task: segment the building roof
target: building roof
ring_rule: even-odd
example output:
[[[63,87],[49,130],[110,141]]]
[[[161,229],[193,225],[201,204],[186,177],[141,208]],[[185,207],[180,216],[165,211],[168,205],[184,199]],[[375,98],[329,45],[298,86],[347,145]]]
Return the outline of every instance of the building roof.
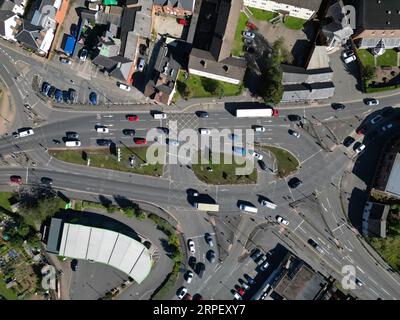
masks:
[[[303,68],[295,66],[282,64],[281,68],[283,72],[282,83],[287,85],[292,84],[306,83],[325,82],[331,82],[333,78],[333,71],[329,66],[328,68],[314,69],[307,70]]]
[[[173,7],[182,8],[188,11],[193,11],[195,3],[195,0],[154,0],[154,4],[162,6],[169,6]]]
[[[20,31],[16,36],[17,41],[21,43],[25,46],[30,48],[36,51],[39,47],[38,39],[39,41],[42,37],[40,33],[40,28],[32,24],[28,21],[24,20],[22,24],[22,27]]]
[[[62,232],[62,219],[52,218],[50,227],[49,234],[47,241],[46,251],[57,254],[59,251],[59,246],[61,238]]]
[[[367,201],[363,211],[362,226],[362,231],[365,236],[381,237],[384,238],[386,237],[386,220],[391,206],[383,204],[377,202]]]
[[[0,35],[4,36],[6,32],[5,28],[5,24],[4,22],[15,15],[12,11],[6,10],[0,10]]]
[[[299,84],[284,85],[284,91],[282,99],[282,102],[290,102],[303,101],[316,100],[327,99],[333,96],[335,91],[335,87],[333,82],[325,82],[321,83]]]
[[[152,1],[148,0],[144,0],[142,3],[141,10],[136,13],[136,17],[134,21],[134,26],[133,31],[138,35],[145,38],[150,38],[151,33],[152,17]]]
[[[305,8],[314,11],[318,11],[320,7],[323,0],[283,0],[279,1],[275,1],[281,3],[288,5],[290,5],[301,8]]]
[[[67,223],[63,223],[63,227],[61,228],[59,219],[52,219],[50,230],[52,232],[49,236],[50,245],[47,249],[59,255],[72,258],[89,260],[110,265],[124,272],[133,278],[137,283],[141,283],[151,271],[151,259],[150,254],[143,244],[123,234],[115,232],[110,230],[81,225]],[[61,241],[57,242],[60,237],[61,230],[62,229]]]
[[[385,191],[393,194],[397,196],[398,197],[400,197],[400,153],[397,153],[388,180],[385,190]]]
[[[0,0],[0,10],[8,10],[12,11],[14,9],[15,5],[15,3],[11,1],[7,0]]]
[[[306,64],[306,68],[307,70],[320,69],[325,69],[330,67],[329,63],[329,59],[328,55],[326,51],[326,47],[324,46],[318,46],[314,45],[310,53],[309,59],[307,63]]]
[[[400,15],[398,12],[400,9],[400,2],[397,0],[359,0],[356,2],[357,22],[357,27],[368,30],[387,30],[400,29]]]

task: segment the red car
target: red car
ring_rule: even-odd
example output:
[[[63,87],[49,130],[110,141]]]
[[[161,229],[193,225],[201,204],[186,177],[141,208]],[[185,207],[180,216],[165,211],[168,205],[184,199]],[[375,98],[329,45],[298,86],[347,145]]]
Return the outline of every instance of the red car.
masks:
[[[10,177],[10,181],[13,183],[22,184],[22,180],[21,176],[17,176],[15,175]]]
[[[127,115],[126,118],[128,121],[138,121],[139,119],[140,118],[136,115]]]
[[[251,30],[256,30],[257,28],[255,24],[250,22],[251,21],[247,21],[246,26]]]
[[[135,138],[133,139],[135,143],[136,144],[147,144],[147,140],[144,138]]]
[[[242,297],[245,293],[245,290],[242,288],[241,287],[238,291],[238,292]]]
[[[277,109],[273,109],[273,117],[278,117],[279,115],[279,110]]]
[[[185,19],[178,19],[178,23],[185,26],[188,26],[188,21]]]

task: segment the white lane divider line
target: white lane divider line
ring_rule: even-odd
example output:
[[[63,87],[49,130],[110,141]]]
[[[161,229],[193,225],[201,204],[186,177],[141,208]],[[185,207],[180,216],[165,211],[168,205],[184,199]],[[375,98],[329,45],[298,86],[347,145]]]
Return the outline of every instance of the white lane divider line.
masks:
[[[368,289],[373,292],[376,296],[379,296],[378,293],[371,288]]]
[[[46,165],[47,167],[51,161],[53,157],[54,156],[51,156]]]
[[[364,274],[366,273],[358,266],[356,266],[357,269]]]
[[[387,295],[392,296],[383,288],[380,289],[387,294]]]

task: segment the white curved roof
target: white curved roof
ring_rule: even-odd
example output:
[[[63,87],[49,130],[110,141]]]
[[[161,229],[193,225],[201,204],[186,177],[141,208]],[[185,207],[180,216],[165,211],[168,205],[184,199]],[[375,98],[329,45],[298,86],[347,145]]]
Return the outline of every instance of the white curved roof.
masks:
[[[64,223],[63,233],[60,246],[59,255],[72,258],[92,260],[98,262],[108,264],[124,272],[133,278],[137,283],[141,283],[147,276],[150,272],[151,268],[151,258],[148,250],[143,244],[125,235],[109,230],[74,224]]]

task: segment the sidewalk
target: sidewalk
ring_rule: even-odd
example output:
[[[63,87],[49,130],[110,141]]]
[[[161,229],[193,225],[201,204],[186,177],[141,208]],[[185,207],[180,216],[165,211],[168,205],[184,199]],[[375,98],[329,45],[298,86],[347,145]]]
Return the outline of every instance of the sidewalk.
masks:
[[[13,125],[15,118],[15,107],[13,107],[11,99],[9,97],[8,90],[5,86],[4,87],[0,77],[0,131],[0,135],[3,135],[11,129],[9,128]]]

